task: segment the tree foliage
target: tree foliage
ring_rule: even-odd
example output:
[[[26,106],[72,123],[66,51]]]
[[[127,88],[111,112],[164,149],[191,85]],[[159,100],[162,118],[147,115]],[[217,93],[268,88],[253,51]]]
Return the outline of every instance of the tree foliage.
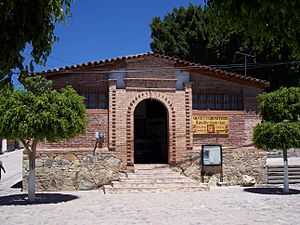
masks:
[[[155,17],[152,22],[151,27],[151,36],[153,39],[151,46],[152,50],[157,53],[180,57],[183,59],[194,61],[196,62],[201,61],[206,61],[210,54],[210,51],[207,47],[208,43],[207,24],[206,18],[201,6],[195,6],[190,4],[187,10],[183,6],[178,9],[174,8],[173,12],[166,15],[162,22],[159,17]]]
[[[293,56],[292,49],[284,43],[266,40],[262,43],[262,48],[257,48],[255,43],[255,37],[251,37],[245,36],[241,30],[234,26],[224,17],[220,14],[220,10],[216,4],[209,4],[203,9],[199,6],[190,5],[186,9],[182,7],[175,8],[162,19],[158,17],[153,18],[151,25],[151,36],[153,40],[150,45],[153,51],[157,53],[164,54],[199,63],[211,65],[222,64],[229,65],[219,68],[235,72],[242,73],[244,69],[243,65],[239,68],[227,64],[236,63],[244,64],[243,56],[241,61],[237,61],[236,52],[241,52],[255,56],[254,60],[250,61],[255,65],[251,67],[248,66],[247,74],[261,79],[265,79],[271,82],[271,89],[274,90],[282,86],[291,86],[300,85],[300,74],[298,64],[288,63],[297,59]],[[256,63],[264,64],[266,66],[255,66]]]
[[[26,90],[21,90],[11,91],[3,90],[0,99],[0,138],[14,139],[31,140],[35,139],[39,141],[46,139],[49,141],[53,141],[65,138],[69,139],[79,134],[84,132],[87,125],[86,112],[82,97],[78,95],[75,90],[70,87],[68,87],[59,91],[49,89],[41,90],[41,85],[39,84],[35,86],[32,78],[26,78],[27,83],[29,83]],[[45,86],[49,85],[49,81],[45,81],[46,85]]]
[[[263,94],[258,96],[259,107],[261,115],[264,121],[281,122],[286,120],[293,121],[298,121],[298,117],[300,114],[300,88],[291,87],[293,88],[281,88],[280,90],[268,93],[269,94]]]
[[[0,0],[0,80],[0,84],[10,83],[12,74],[15,69],[19,70],[21,74],[25,74],[29,71],[33,72],[33,64],[45,64],[48,56],[51,52],[52,44],[59,38],[54,35],[55,24],[59,22],[65,21],[66,15],[70,14],[70,4],[71,0],[53,0],[49,1],[41,0]],[[24,54],[23,52],[27,44],[32,47],[31,53],[32,59],[29,65],[24,65]]]
[[[300,31],[299,21],[300,15],[300,2],[293,0],[278,0],[274,1],[264,0],[250,0],[252,1],[244,0],[208,0],[207,2],[208,6],[213,6],[218,8],[219,16],[228,22],[236,30],[242,33],[246,43],[250,44],[252,42],[257,49],[263,49],[266,42],[268,42],[277,49],[278,43],[289,47],[292,51],[293,55],[300,56],[300,43],[299,39]]]
[[[283,151],[284,170],[284,192],[289,193],[288,168],[288,164],[287,149],[292,148],[300,148],[300,106],[299,108],[300,100],[300,87],[297,88],[282,88],[274,92],[261,94],[258,99],[259,101],[259,108],[261,112],[262,119],[262,123],[257,125],[254,129],[253,138],[254,145],[258,148],[267,150],[280,149]]]
[[[153,18],[151,26],[151,36],[154,40],[150,45],[153,51],[161,54],[165,54],[194,62],[206,64],[231,63],[234,57],[234,53],[239,50],[241,40],[240,36],[231,31],[229,33],[223,32],[225,36],[217,39],[214,37],[216,32],[211,25],[212,21],[211,18],[214,12],[213,8],[202,9],[201,6],[197,6],[190,4],[187,9],[183,7],[173,9],[173,12],[167,14],[162,21],[159,17]]]
[[[29,157],[28,194],[30,203],[35,201],[35,160],[36,150],[38,142],[44,140],[53,141],[72,138],[81,133],[85,132],[87,125],[86,109],[83,102],[83,98],[77,94],[73,88],[69,87],[59,90],[51,90],[51,82],[42,77],[28,77],[24,79],[25,89],[12,91],[10,88],[0,89],[0,138],[13,139],[18,139],[22,142]]]
[[[285,150],[294,147],[300,147],[300,123],[299,119],[300,113],[300,88],[282,88],[278,90],[270,93],[266,93],[259,95],[258,99],[259,103],[259,108],[261,113],[262,119],[262,123],[257,125],[254,130],[253,139],[255,146],[266,150],[279,149]]]
[[[291,148],[300,147],[300,122],[291,122],[286,120],[281,122],[276,123],[272,122],[264,122],[260,124],[255,127],[254,132],[253,140],[257,148],[268,150],[281,149],[285,150]]]

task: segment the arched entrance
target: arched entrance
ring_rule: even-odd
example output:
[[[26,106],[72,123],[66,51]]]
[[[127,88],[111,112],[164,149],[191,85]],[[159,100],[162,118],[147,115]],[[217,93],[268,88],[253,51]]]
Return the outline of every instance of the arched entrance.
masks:
[[[168,119],[167,111],[163,104],[156,100],[151,99],[147,99],[140,102],[136,107],[134,113],[134,163],[168,163]]]

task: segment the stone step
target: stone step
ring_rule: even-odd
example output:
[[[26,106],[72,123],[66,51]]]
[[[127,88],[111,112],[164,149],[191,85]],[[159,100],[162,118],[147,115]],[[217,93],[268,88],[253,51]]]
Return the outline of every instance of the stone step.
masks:
[[[266,171],[271,172],[282,172],[285,170],[282,168],[268,168],[268,170]],[[291,172],[300,172],[300,168],[288,168],[288,171]]]
[[[175,172],[161,173],[157,172],[151,173],[132,173],[131,172],[127,173],[128,174],[121,176],[124,177],[177,177],[175,176],[179,177],[184,176],[185,178],[185,175]]]
[[[201,186],[181,187],[171,187],[167,186],[158,188],[148,187],[136,188],[124,187],[116,188],[108,185],[104,185],[103,190],[105,194],[113,194],[132,193],[154,193],[173,192],[187,192],[194,191],[192,192],[201,191],[209,191],[209,187],[205,186]]]
[[[174,171],[172,171],[169,169],[165,170],[152,170],[154,171],[146,170],[137,170],[132,174],[148,175],[149,175],[156,174],[154,175],[163,174],[174,174]],[[178,173],[176,172],[175,172],[176,174]]]
[[[268,172],[268,176],[283,176],[284,174],[284,172],[282,171],[278,171],[280,172]],[[288,171],[288,175],[300,175],[300,171]]]
[[[129,172],[125,175],[124,173],[124,177],[134,176],[138,175],[136,176],[173,176],[171,175],[176,176],[184,176],[186,175],[175,172],[161,173],[162,172],[146,173],[135,173]]]
[[[272,168],[274,169],[270,169],[266,170],[269,172],[267,173],[274,172],[284,172],[284,171],[283,167],[282,169],[277,168],[279,169]],[[296,172],[300,173],[300,168],[288,168],[288,172]]]
[[[284,168],[284,165],[268,165],[268,168]],[[289,168],[300,168],[300,165],[288,165]]]
[[[207,184],[205,185],[203,183],[195,182],[197,181],[185,182],[166,182],[158,183],[138,182],[140,183],[132,182],[121,182],[113,181],[112,184],[112,186],[117,188],[120,187],[126,187],[137,188],[146,187],[150,188],[151,187],[155,188],[174,187],[186,187],[201,186],[207,186]]]
[[[280,180],[268,180],[268,184],[283,184],[284,182],[284,180],[282,179]],[[300,184],[300,179],[292,179],[290,180],[289,178],[289,184]]]
[[[174,173],[159,173],[147,174],[141,173],[143,174],[135,173],[127,173],[127,176],[125,177],[178,177],[182,176],[182,175],[178,173],[179,174],[172,172]]]
[[[135,165],[135,173],[129,173],[125,176],[120,177],[119,181],[113,181],[111,185],[105,185],[103,188],[104,193],[109,193],[113,194],[116,193],[129,193],[152,192],[154,193],[159,192],[171,192],[175,191],[177,192],[182,191],[186,192],[189,191],[200,191],[209,190],[209,187],[205,184],[199,182],[183,175],[177,172],[171,170],[168,165],[164,164],[155,164],[153,165]]]
[[[135,170],[140,170],[142,169],[147,170],[147,169],[149,170],[161,168],[160,169],[168,168],[169,170],[169,165],[167,164],[135,164],[134,167]]]
[[[148,175],[144,174],[133,174],[129,173],[128,175],[127,173],[127,178],[136,178],[140,179],[157,178],[179,178],[184,176],[181,175],[176,173],[168,174],[146,174]]]
[[[283,178],[283,176],[268,176],[268,180],[282,180]],[[292,180],[293,179],[300,179],[300,174],[298,175],[289,175],[288,178]]]
[[[185,177],[178,177],[174,178],[170,177],[163,177],[165,178],[160,177],[154,178],[156,177],[140,178],[136,177],[122,178],[122,177],[118,180],[122,182],[124,181],[133,182],[145,182],[156,183],[169,182],[176,182],[182,181],[184,182],[189,181],[192,179]]]
[[[285,171],[281,170],[268,170],[268,174],[273,173],[282,173]],[[288,172],[291,173],[300,173],[300,170],[290,170],[289,168]]]
[[[164,183],[181,182],[194,182],[192,181],[198,182],[195,180],[191,179],[187,177],[181,177],[179,178],[158,178],[140,179],[124,178],[118,179],[120,180],[116,182],[122,182],[133,183],[137,182],[142,183],[161,183],[166,182]]]

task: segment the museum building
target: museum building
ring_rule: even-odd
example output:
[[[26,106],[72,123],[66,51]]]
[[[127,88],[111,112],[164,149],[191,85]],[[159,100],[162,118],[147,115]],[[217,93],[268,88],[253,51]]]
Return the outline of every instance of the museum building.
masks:
[[[46,77],[53,81],[53,88],[58,89],[71,85],[84,99],[87,111],[89,125],[86,133],[73,139],[50,143],[46,141],[38,146],[38,152],[40,156],[48,157],[52,154],[71,154],[83,156],[95,152],[99,154],[109,154],[118,158],[128,170],[136,164],[140,163],[177,165],[200,154],[202,144],[218,144],[222,145],[225,163],[232,165],[232,169],[244,163],[248,169],[254,164],[251,157],[257,161],[258,150],[253,147],[252,140],[253,127],[260,122],[256,97],[270,84],[266,81],[229,72],[163,55],[152,53],[141,54],[85,63],[46,71]],[[227,174],[234,173],[227,166]],[[243,162],[233,162],[242,158]]]

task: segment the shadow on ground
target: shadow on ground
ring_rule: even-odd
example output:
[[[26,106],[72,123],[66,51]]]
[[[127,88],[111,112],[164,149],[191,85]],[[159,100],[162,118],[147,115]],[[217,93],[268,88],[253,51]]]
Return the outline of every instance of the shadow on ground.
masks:
[[[244,191],[257,194],[261,194],[276,195],[287,195],[300,194],[300,190],[294,189],[289,189],[289,193],[285,193],[283,192],[283,188],[245,188]]]
[[[22,181],[18,181],[18,182],[11,186],[10,188],[16,189],[20,189],[18,188],[22,189],[23,187]]]
[[[0,206],[18,205],[22,205],[41,204],[55,204],[63,202],[67,202],[73,200],[78,199],[78,196],[66,194],[52,193],[41,193],[35,195],[35,202],[33,203],[29,203],[28,200],[28,195],[26,194],[18,194],[5,196],[1,196],[0,199]]]

